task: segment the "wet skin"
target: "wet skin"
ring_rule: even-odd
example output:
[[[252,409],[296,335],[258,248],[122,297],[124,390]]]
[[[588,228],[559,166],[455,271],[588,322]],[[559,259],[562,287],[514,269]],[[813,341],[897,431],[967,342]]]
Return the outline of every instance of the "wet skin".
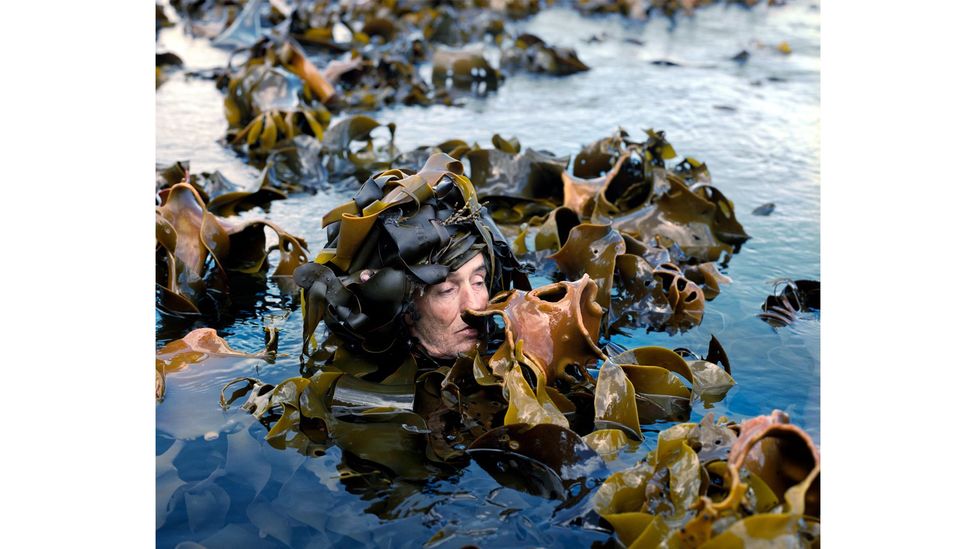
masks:
[[[430,355],[437,358],[453,358],[470,350],[478,343],[479,331],[462,320],[462,316],[467,309],[484,310],[489,298],[486,279],[487,271],[482,254],[478,254],[455,271],[451,272],[444,282],[426,287],[420,296],[415,299],[415,305],[419,316],[419,320],[406,319],[411,335],[415,336]]]

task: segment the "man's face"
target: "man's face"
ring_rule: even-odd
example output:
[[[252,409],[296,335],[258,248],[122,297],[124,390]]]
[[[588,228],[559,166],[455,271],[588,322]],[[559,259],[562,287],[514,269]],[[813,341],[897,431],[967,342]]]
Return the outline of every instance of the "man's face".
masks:
[[[415,300],[415,306],[420,318],[416,321],[408,321],[411,335],[417,338],[431,356],[439,358],[453,358],[470,350],[476,345],[479,335],[478,331],[464,322],[462,316],[466,309],[484,310],[489,299],[486,277],[487,271],[482,254],[479,253],[455,271],[450,273],[446,280],[439,284],[426,287],[423,295]]]

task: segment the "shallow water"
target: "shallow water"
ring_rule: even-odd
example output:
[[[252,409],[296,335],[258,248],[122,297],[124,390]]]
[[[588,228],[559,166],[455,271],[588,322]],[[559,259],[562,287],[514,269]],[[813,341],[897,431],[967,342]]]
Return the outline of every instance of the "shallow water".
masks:
[[[572,47],[593,70],[562,78],[517,74],[485,98],[467,98],[465,107],[400,107],[368,113],[382,123],[397,123],[396,145],[403,151],[455,137],[488,145],[492,134],[518,137],[523,146],[569,155],[622,126],[636,137],[645,127],[664,131],[680,157],[691,156],[708,164],[714,183],[735,205],[737,217],[752,238],[722,271],[733,279],[707,307],[702,325],[681,335],[637,332],[612,339],[624,347],[655,345],[686,348],[704,354],[714,334],[727,350],[737,385],[709,410],[695,402],[692,422],[711,410],[738,420],[783,409],[818,442],[820,438],[820,314],[808,313],[792,326],[774,329],[755,316],[779,277],[820,279],[819,3],[797,2],[779,8],[713,6],[671,23],[662,17],[640,24],[614,16],[584,17],[571,10],[555,7],[515,25],[556,45]],[[190,540],[217,547],[238,543],[257,547],[358,544],[457,547],[464,545],[586,545],[609,538],[607,532],[568,522],[577,514],[556,511],[558,503],[502,487],[474,463],[451,477],[416,486],[401,480],[388,485],[357,477],[341,478],[342,452],[333,446],[318,458],[272,448],[263,439],[267,429],[235,406],[224,413],[217,404],[220,387],[236,376],[251,376],[272,383],[300,374],[301,316],[293,299],[274,282],[257,275],[233,278],[234,306],[213,328],[236,349],[253,352],[264,348],[263,325],[280,325],[279,358],[272,365],[260,360],[226,360],[167,376],[167,398],[157,409],[157,545],[167,548]],[[194,172],[219,170],[238,184],[253,185],[259,173],[218,142],[226,128],[220,93],[211,81],[174,75],[156,93],[157,162],[166,163],[189,159]],[[245,218],[267,217],[286,230],[306,238],[313,253],[325,243],[320,216],[353,193],[346,187],[273,202],[269,212],[247,211]],[[189,70],[224,66],[228,54],[201,40],[188,39],[176,28],[161,30],[157,48],[181,55]],[[623,454],[608,466],[614,471],[634,464],[656,445],[656,433],[672,424],[646,426],[647,437],[639,450]],[[157,319],[157,347],[205,324]],[[775,210],[768,218],[750,214],[755,206],[775,202]],[[728,59],[746,47],[753,55],[743,66]],[[772,48],[785,39],[793,50],[787,57]],[[592,35],[607,35],[603,42],[587,43]],[[653,65],[664,58],[682,66]]]

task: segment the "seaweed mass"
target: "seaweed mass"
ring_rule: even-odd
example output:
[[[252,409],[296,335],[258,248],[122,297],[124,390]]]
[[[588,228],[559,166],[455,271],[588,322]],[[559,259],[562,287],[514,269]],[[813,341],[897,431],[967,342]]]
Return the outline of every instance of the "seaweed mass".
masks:
[[[392,524],[419,516],[437,528],[413,544],[491,543],[499,532],[466,528],[436,515],[424,498],[480,471],[480,504],[499,507],[500,523],[540,500],[552,526],[605,546],[721,547],[762,543],[819,546],[820,448],[788,407],[744,415],[728,407],[727,397],[758,390],[718,324],[726,321],[715,303],[748,290],[730,272],[756,236],[789,205],[765,205],[747,221],[731,199],[721,170],[709,159],[677,153],[695,144],[670,140],[662,128],[609,127],[574,151],[557,155],[548,144],[490,130],[488,140],[443,127],[429,143],[398,136],[397,109],[470,109],[522,79],[567,82],[599,67],[565,41],[545,41],[524,24],[552,7],[545,2],[174,2],[157,8],[157,34],[174,23],[229,54],[227,66],[195,71],[174,54],[157,54],[157,90],[179,78],[208,82],[224,96],[221,147],[256,176],[244,186],[216,170],[193,172],[194,157],[156,165],[157,446],[157,532],[157,541],[198,539],[300,545],[336,529],[326,516],[336,486],[363,500],[367,513]],[[412,352],[400,323],[418,289],[438,282],[473,254],[485,254],[488,306],[464,314],[484,334],[477,348],[447,362]],[[772,335],[808,326],[819,318],[819,281],[802,270],[773,281],[774,294],[754,300],[743,314]],[[586,20],[620,16],[640,22],[710,9],[701,2],[565,2]],[[192,472],[190,445],[226,443],[223,465],[202,476]],[[315,474],[334,487],[322,492],[265,464],[293,459],[293,475]],[[321,230],[274,215],[283,204],[296,204]],[[284,313],[271,316],[248,302],[250,295],[275,295]],[[301,206],[316,195],[337,197],[320,211]],[[371,545],[346,528],[340,535]]]

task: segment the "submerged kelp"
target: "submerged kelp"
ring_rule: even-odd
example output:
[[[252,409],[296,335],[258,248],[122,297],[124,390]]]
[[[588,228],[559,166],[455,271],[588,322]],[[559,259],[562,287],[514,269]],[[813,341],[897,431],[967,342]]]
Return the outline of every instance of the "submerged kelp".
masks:
[[[747,546],[764,542],[792,546],[819,547],[819,450],[803,430],[791,424],[786,413],[776,410],[771,415],[755,418],[738,425],[722,417],[716,422],[710,413],[698,424],[682,423],[660,433],[656,450],[648,454],[644,462],[613,475],[600,487],[594,499],[594,508],[614,529],[620,542],[625,546],[712,547]]]

